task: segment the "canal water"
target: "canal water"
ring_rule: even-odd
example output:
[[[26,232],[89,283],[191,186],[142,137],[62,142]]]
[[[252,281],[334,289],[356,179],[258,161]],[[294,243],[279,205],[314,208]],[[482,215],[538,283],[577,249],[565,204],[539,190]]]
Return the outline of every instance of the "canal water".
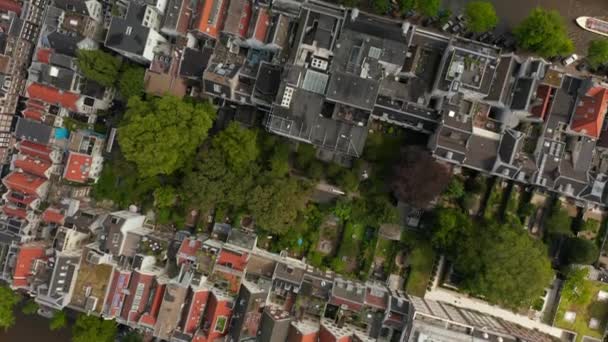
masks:
[[[20,310],[20,306],[15,310],[16,320],[16,324],[11,328],[6,331],[0,329],[0,342],[70,342],[70,332],[69,328],[65,328],[58,331],[50,331],[49,326],[49,319],[36,315],[24,315]]]

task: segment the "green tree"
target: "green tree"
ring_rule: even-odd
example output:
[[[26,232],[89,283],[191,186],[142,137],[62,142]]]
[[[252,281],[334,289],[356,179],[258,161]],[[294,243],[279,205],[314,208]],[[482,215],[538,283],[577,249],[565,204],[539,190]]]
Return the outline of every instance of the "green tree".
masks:
[[[462,198],[466,193],[464,185],[462,181],[458,178],[453,178],[448,185],[445,191],[445,195],[450,199],[456,200]]]
[[[270,174],[274,177],[282,177],[286,176],[289,172],[290,168],[289,161],[289,152],[290,154],[289,146],[285,144],[278,144],[274,149],[270,158],[269,162]]]
[[[434,247],[443,251],[449,254],[454,254],[457,252],[456,247],[459,242],[468,239],[471,235],[475,233],[473,223],[469,216],[459,210],[450,208],[439,208],[435,213],[434,223],[433,227],[434,227],[431,240]]]
[[[527,50],[537,53],[544,57],[549,57],[568,54],[574,50],[574,46],[572,42],[568,37],[564,21],[557,11],[553,10],[546,10],[539,7],[532,10],[528,17],[525,19],[515,28],[514,33],[520,47]]]
[[[119,91],[121,96],[124,101],[128,101],[133,96],[141,97],[144,92],[144,83],[145,69],[139,66],[129,65],[121,73],[118,85]]]
[[[556,201],[552,207],[548,218],[545,223],[545,227],[549,233],[559,235],[571,235],[572,233],[571,227],[572,223],[572,219],[569,217],[568,212],[561,207],[561,201]]]
[[[113,86],[118,76],[121,63],[119,59],[111,55],[100,50],[77,50],[77,65],[86,78],[90,79],[106,87],[110,87]]]
[[[288,231],[294,224],[298,215],[305,207],[307,194],[306,189],[299,181],[293,178],[285,178],[273,179],[267,175],[263,175],[269,182],[258,186],[253,189],[248,203],[248,207],[255,219],[257,224],[264,229],[272,232],[276,234],[281,235]]]
[[[162,174],[169,175],[181,167],[194,156],[197,148],[206,137],[215,116],[215,111],[210,103],[188,103],[173,96],[166,96],[145,101],[133,96],[129,102],[124,121],[118,131],[119,144],[126,159],[135,163],[141,176],[152,176]]]
[[[117,334],[117,327],[115,322],[111,320],[104,320],[94,316],[83,315],[79,315],[72,329],[72,342],[89,342],[93,341],[98,342],[114,342]]]
[[[441,0],[417,0],[416,3],[416,10],[421,14],[428,17],[432,17],[437,15],[439,11],[441,3]]]
[[[588,47],[587,54],[587,59],[592,68],[596,69],[604,64],[608,63],[608,39],[602,39],[600,40],[594,40],[590,42]]]
[[[22,313],[26,314],[27,315],[31,315],[36,314],[39,308],[38,304],[33,300],[35,299],[28,299],[25,304],[22,308]]]
[[[127,333],[121,341],[122,342],[141,342],[143,341],[143,337],[137,332],[132,330]]]
[[[20,297],[7,286],[0,286],[0,328],[6,330],[11,327],[15,324],[14,307],[19,301]]]
[[[495,27],[499,21],[494,8],[491,2],[480,0],[482,1],[474,1],[470,2],[466,5],[465,12],[466,24],[468,29],[473,32],[485,32]]]
[[[49,327],[51,331],[54,331],[62,329],[62,328],[66,327],[67,323],[67,317],[65,312],[63,311],[56,311],[51,319]]]
[[[155,189],[153,194],[154,196],[154,203],[157,208],[167,208],[172,207],[175,203],[177,196],[176,189],[171,186],[164,186]]]
[[[400,0],[399,3],[399,9],[402,15],[403,14],[404,14],[414,10],[416,6],[416,0]]]
[[[226,161],[231,168],[236,169],[245,167],[258,158],[259,154],[259,149],[257,143],[256,131],[245,128],[238,123],[233,121],[229,124],[227,128],[219,133],[212,141],[212,147],[218,150],[226,156]]]
[[[389,11],[390,7],[391,4],[389,0],[372,0],[372,7],[375,13],[378,14],[385,14]]]
[[[454,244],[456,252],[454,256],[454,270],[464,279],[460,285],[463,290],[483,297],[490,302],[502,305],[513,309],[518,308],[529,307],[534,299],[540,296],[553,277],[553,273],[545,246],[540,242],[529,237],[518,224],[512,226],[493,224],[475,225],[474,233],[464,237],[462,241],[458,241]],[[522,265],[526,265],[524,273],[521,269]]]
[[[595,243],[591,241],[574,237],[570,237],[564,241],[561,251],[561,258],[564,264],[584,264],[588,265],[594,263],[597,259],[599,255],[599,250]]]
[[[591,293],[590,289],[588,285],[587,279],[589,272],[587,268],[577,268],[571,267],[568,272],[566,281],[564,283],[561,294],[563,298],[573,303],[585,303],[590,299]]]

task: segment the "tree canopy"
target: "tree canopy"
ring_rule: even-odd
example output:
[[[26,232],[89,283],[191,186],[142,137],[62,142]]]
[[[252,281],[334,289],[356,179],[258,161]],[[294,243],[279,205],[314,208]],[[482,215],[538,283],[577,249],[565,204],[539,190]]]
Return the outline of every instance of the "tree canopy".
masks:
[[[553,277],[553,273],[546,249],[542,243],[529,237],[518,225],[502,225],[495,223],[478,222],[474,221],[466,214],[456,209],[443,209],[438,210],[435,220],[432,241],[434,246],[444,251],[453,261],[454,269],[462,280],[458,285],[464,290],[473,294],[483,297],[490,302],[512,308],[528,307],[533,300],[539,296]],[[525,272],[522,272],[521,265],[526,265]]]
[[[177,195],[175,188],[171,186],[162,186],[164,187],[159,187],[155,189],[153,194],[154,196],[154,203],[157,208],[165,208],[173,206],[175,204]]]
[[[570,237],[564,241],[561,251],[561,259],[566,264],[586,264],[588,265],[594,263],[597,259],[599,255],[599,250],[595,243],[592,241],[574,237]]]
[[[144,92],[144,83],[145,69],[139,66],[129,65],[121,73],[118,85],[119,92],[121,96],[124,101],[128,101],[131,97],[135,96],[140,97]]]
[[[441,3],[441,0],[417,0],[416,3],[416,10],[421,14],[425,16],[432,17],[437,15],[439,11]]]
[[[259,226],[267,230],[280,235],[288,231],[296,221],[299,212],[305,208],[306,201],[305,188],[301,182],[294,178],[276,178],[266,175],[268,181],[254,188],[248,202],[248,208]]]
[[[118,76],[121,64],[120,60],[108,53],[106,53],[100,50],[83,50],[81,49],[77,51],[77,65],[86,78],[90,79],[106,87],[113,86]]]
[[[590,42],[588,47],[587,54],[587,59],[592,68],[597,68],[607,63],[608,63],[608,39],[602,39],[600,40],[594,40]]]
[[[532,10],[528,17],[525,19],[515,28],[514,33],[520,47],[527,50],[537,53],[544,57],[549,57],[568,54],[574,50],[574,46],[572,42],[568,37],[564,21],[557,11],[553,10],[546,10],[539,7]]]
[[[210,103],[191,103],[183,101],[173,96],[165,96],[160,98],[153,98],[147,101],[134,97],[129,101],[124,122],[118,130],[118,137],[121,149],[126,159],[135,163],[141,176],[152,176],[162,174],[169,175],[181,167],[195,155],[197,148],[205,139],[215,117],[215,111]]]
[[[85,315],[79,315],[72,329],[72,342],[88,342],[92,341],[99,342],[114,342],[117,334],[117,327],[115,322],[111,320],[104,320],[98,317]]]
[[[503,226],[495,224],[481,226],[477,225],[474,234],[470,234],[462,241],[458,243],[454,267],[457,272],[462,275],[463,279],[462,285],[465,290],[483,297],[490,302],[499,304],[511,308],[528,307],[536,297],[540,296],[553,277],[553,273],[545,246],[539,241],[532,239],[518,226]],[[526,265],[525,272],[522,272],[522,265]]]
[[[26,314],[27,315],[31,315],[36,314],[39,308],[38,304],[33,300],[35,299],[28,299],[25,304],[22,308],[22,313]]]
[[[548,218],[545,223],[545,227],[547,231],[552,234],[561,235],[572,235],[571,225],[572,221],[568,214],[568,212],[561,207],[561,202],[556,201],[552,207]]]
[[[391,4],[392,3],[388,0],[372,0],[372,7],[375,13],[380,14],[385,14],[389,11]]]
[[[51,331],[54,331],[59,330],[67,326],[67,317],[65,312],[63,311],[56,311],[51,319],[49,327]]]
[[[15,324],[14,307],[19,301],[19,296],[14,292],[7,286],[0,286],[0,328],[6,330],[11,327]]]
[[[212,141],[212,147],[225,156],[226,162],[231,169],[238,169],[246,167],[258,158],[259,152],[256,139],[256,131],[242,127],[239,123],[232,121],[227,128],[220,132]]]
[[[428,206],[430,202],[443,192],[447,186],[450,180],[450,171],[445,165],[441,164],[434,160],[430,153],[417,146],[413,146],[406,149],[403,155],[401,162],[395,171],[392,183],[392,189],[398,199],[408,204],[421,208]]]
[[[473,32],[485,32],[495,27],[498,22],[498,17],[492,4],[487,1],[474,1],[467,3],[465,10],[466,25],[469,30]]]

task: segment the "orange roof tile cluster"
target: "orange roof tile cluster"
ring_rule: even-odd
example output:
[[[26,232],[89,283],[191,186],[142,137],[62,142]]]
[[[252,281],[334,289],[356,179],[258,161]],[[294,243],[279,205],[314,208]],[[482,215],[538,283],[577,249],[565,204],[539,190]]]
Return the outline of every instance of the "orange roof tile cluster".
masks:
[[[151,291],[154,280],[154,276],[135,271],[132,275],[128,290],[130,295],[127,296],[125,300],[121,316],[125,320],[132,322],[137,322],[144,311]],[[141,296],[136,302],[134,294],[137,292],[139,286],[140,290]]]
[[[26,219],[27,217],[27,213],[25,209],[21,208],[17,208],[5,205],[3,208],[3,211],[7,216],[12,217],[17,217],[22,219]]]
[[[197,341],[214,341],[225,335],[228,331],[228,327],[232,313],[231,307],[232,303],[216,296],[215,293],[211,292],[205,312],[203,326],[209,329],[204,331],[204,337],[198,339]],[[225,317],[226,319],[223,333],[216,331],[216,327],[219,317]]]
[[[28,277],[33,274],[32,269],[33,263],[38,259],[45,259],[46,257],[45,249],[44,245],[37,243],[25,244],[21,246],[17,255],[16,263],[13,275],[13,287],[24,287],[28,286]]]
[[[266,8],[261,8],[258,13],[254,29],[253,35],[252,37],[256,40],[260,42],[265,42],[269,27],[270,27],[270,16]]]
[[[531,108],[531,113],[535,116],[543,120],[550,106],[551,100],[551,96],[553,92],[553,88],[546,85],[539,85],[536,92],[536,98],[540,100],[540,104],[535,106]]]
[[[45,179],[20,172],[12,172],[3,179],[3,182],[9,189],[18,191],[22,193],[33,195],[38,195],[38,191],[40,187],[46,183]]]
[[[43,212],[42,216],[42,220],[47,223],[55,223],[60,225],[64,223],[65,218],[61,211],[57,209],[49,207]]]
[[[0,0],[0,9],[7,11],[11,11],[16,13],[18,15],[22,14],[21,13],[21,5],[17,2],[10,0]]]
[[[67,160],[63,178],[69,181],[80,183],[84,183],[88,180],[92,161],[92,157],[85,154],[74,152],[70,152]]]
[[[79,100],[80,96],[74,93],[61,91],[55,88],[44,85],[37,83],[33,83],[27,87],[26,92],[29,97],[46,103],[51,104],[59,105],[73,111],[77,111],[77,101]]]
[[[10,202],[19,203],[27,205],[31,204],[33,201],[37,199],[37,197],[35,196],[24,196],[21,194],[16,193],[12,191],[9,191],[8,195],[8,199]]]
[[[51,162],[51,149],[44,145],[25,140],[24,140],[19,143],[18,148],[21,153],[31,156],[44,159]]]
[[[194,292],[192,296],[191,304],[189,308],[187,317],[184,325],[183,332],[191,335],[195,333],[199,326],[200,321],[204,312],[207,302],[209,294],[209,291],[205,290],[199,290]]]
[[[121,271],[117,269],[114,272],[107,298],[105,306],[107,307],[106,314],[110,317],[115,317],[120,315],[120,310],[122,306],[127,295],[126,292],[128,289],[129,281],[131,277],[131,272],[127,271]]]
[[[599,137],[606,112],[608,109],[608,89],[601,86],[593,86],[587,91],[585,95],[580,97],[575,111],[571,125],[571,129],[579,133],[581,133],[593,138],[599,138]]]
[[[23,171],[40,177],[47,178],[47,172],[50,168],[53,165],[48,161],[27,156],[24,158],[15,160],[15,167],[22,169]]]
[[[48,64],[50,63],[50,59],[53,51],[51,50],[53,49],[41,48],[36,52],[36,58],[39,62],[43,63]]]
[[[217,39],[219,34],[223,27],[224,19],[228,0],[208,0],[203,2],[199,10],[199,19],[196,28],[199,32],[213,39]]]
[[[178,265],[180,265],[188,260],[194,260],[198,251],[200,250],[202,245],[202,241],[190,238],[183,241],[178,252],[177,257],[177,261]]]
[[[230,267],[231,268],[240,271],[244,271],[247,264],[248,258],[248,253],[239,253],[231,251],[223,248],[219,255],[217,260],[217,264]]]
[[[157,320],[160,307],[162,303],[166,285],[158,285],[156,288],[153,300],[149,311],[144,314],[140,319],[139,323],[147,326],[152,327],[156,324],[156,320]]]

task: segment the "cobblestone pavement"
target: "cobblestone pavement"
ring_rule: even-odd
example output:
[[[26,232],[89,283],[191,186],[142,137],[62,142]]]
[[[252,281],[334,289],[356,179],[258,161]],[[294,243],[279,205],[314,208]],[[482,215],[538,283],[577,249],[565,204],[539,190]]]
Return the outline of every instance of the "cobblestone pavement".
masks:
[[[585,54],[589,41],[603,38],[603,36],[586,31],[577,26],[575,19],[580,16],[608,17],[608,0],[490,0],[494,5],[500,20],[498,30],[507,30],[517,25],[521,20],[525,18],[532,9],[538,6],[548,9],[552,9],[556,10],[565,18],[569,35],[574,41],[577,53]],[[449,8],[455,14],[462,13],[464,7],[469,0],[444,0],[444,8]]]

